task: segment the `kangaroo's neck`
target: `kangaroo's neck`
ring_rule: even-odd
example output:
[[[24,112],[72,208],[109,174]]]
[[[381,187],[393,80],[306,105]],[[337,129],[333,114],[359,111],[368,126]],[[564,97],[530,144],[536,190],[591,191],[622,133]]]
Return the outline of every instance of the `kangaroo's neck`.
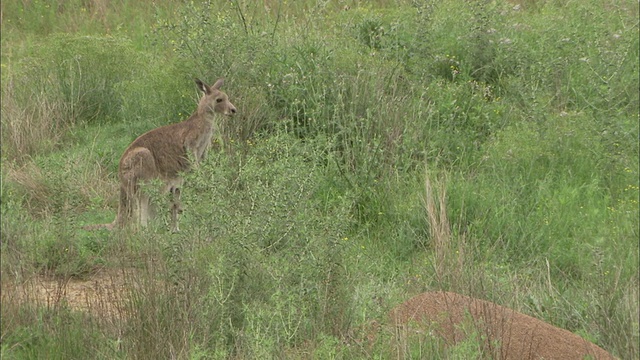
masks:
[[[195,111],[197,112],[193,113],[187,121],[192,122],[198,123],[206,125],[213,125],[214,122],[217,114],[213,113],[204,111]]]

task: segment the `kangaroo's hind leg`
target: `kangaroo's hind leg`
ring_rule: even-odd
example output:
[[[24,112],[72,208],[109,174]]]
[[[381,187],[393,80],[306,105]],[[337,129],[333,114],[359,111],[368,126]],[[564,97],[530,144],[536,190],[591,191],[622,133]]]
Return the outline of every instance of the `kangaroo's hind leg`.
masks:
[[[140,226],[144,228],[148,226],[149,221],[154,217],[150,196],[140,191],[137,198],[137,210],[138,212],[137,217],[139,221]]]
[[[131,220],[139,226],[146,227],[153,214],[151,207],[149,196],[143,192],[140,187],[140,183],[159,177],[153,156],[149,150],[142,147],[132,149],[125,153],[121,161],[119,171],[120,175],[121,187],[124,191],[121,197],[120,208],[118,218],[120,225],[123,226]]]
[[[178,223],[179,215],[182,213],[183,209],[180,199],[181,195],[181,191],[182,179],[176,179],[174,180],[168,181],[167,186],[172,198],[171,211],[171,232],[175,233],[179,232],[179,227]]]
[[[173,188],[171,189],[173,200],[171,208],[171,226],[172,232],[176,233],[179,232],[178,219],[180,214],[183,210],[180,201],[180,188]]]

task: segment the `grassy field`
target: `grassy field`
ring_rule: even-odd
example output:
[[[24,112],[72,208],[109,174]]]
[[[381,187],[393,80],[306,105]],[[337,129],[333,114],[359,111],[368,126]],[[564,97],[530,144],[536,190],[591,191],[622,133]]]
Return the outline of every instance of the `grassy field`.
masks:
[[[638,1],[588,0],[582,1],[284,0],[244,1],[18,0],[1,2],[2,148],[1,215],[2,359],[168,358],[303,359],[397,358],[399,353],[382,337],[368,342],[371,324],[385,322],[387,311],[414,295],[431,290],[453,291],[499,303],[580,335],[622,359],[639,359],[639,70]],[[168,232],[168,210],[145,230],[87,232],[81,226],[113,221],[118,205],[117,165],[127,144],[147,130],[185,119],[195,110],[198,94],[193,77],[212,83],[221,76],[226,79],[224,89],[240,113],[225,123],[203,165],[186,176],[180,234]],[[407,345],[407,356],[451,359],[488,358],[475,345],[446,348],[436,340]],[[110,290],[72,303],[61,294],[64,285],[79,281],[95,284],[104,277]],[[162,210],[170,199],[149,189]],[[55,284],[45,296],[38,295],[43,283]]]

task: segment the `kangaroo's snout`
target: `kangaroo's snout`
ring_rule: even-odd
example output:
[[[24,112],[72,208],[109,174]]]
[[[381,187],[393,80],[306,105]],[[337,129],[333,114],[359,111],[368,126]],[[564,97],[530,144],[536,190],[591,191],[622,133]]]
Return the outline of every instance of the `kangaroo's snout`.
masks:
[[[228,104],[230,105],[229,107],[224,113],[224,115],[229,116],[233,116],[235,115],[237,111],[234,105],[230,103]]]

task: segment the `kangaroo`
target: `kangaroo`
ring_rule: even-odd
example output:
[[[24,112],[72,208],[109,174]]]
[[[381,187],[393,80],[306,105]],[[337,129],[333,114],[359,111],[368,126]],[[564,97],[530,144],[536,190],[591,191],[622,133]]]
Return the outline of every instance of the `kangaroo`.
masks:
[[[213,135],[215,118],[217,114],[232,116],[238,111],[221,89],[224,79],[218,79],[212,87],[195,78],[197,86],[203,93],[196,111],[185,121],[160,127],[149,131],[135,139],[124,152],[119,163],[120,200],[117,215],[113,223],[86,226],[85,229],[90,230],[105,228],[110,230],[116,227],[121,227],[134,222],[145,228],[152,214],[150,199],[140,188],[140,183],[159,178],[163,184],[162,192],[172,194],[171,217],[171,232],[179,232],[178,218],[183,209],[180,203],[180,191],[183,181],[181,173],[188,171],[194,162],[196,167],[205,156]]]

